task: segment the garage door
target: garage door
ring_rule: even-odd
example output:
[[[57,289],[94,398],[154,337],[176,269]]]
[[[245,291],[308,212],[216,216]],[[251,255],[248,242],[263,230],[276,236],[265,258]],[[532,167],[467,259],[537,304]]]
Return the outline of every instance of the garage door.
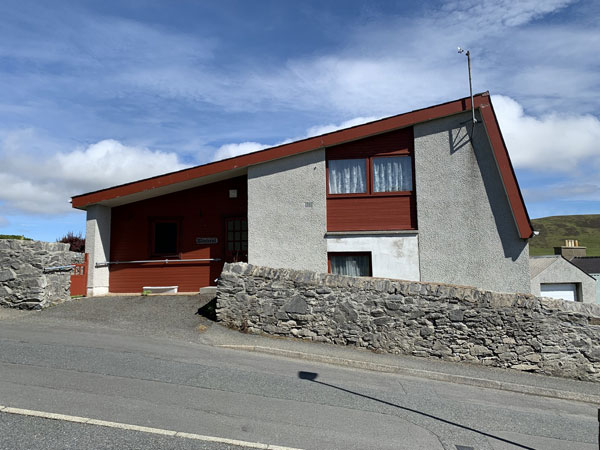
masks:
[[[559,284],[541,284],[541,296],[553,298],[558,299],[562,299],[570,301],[577,301],[577,287],[575,283],[563,283]]]

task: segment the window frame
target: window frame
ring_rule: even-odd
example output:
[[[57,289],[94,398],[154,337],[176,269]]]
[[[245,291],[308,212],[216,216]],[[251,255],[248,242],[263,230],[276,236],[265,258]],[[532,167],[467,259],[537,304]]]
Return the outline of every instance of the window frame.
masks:
[[[326,180],[327,198],[346,198],[369,197],[412,196],[415,191],[415,176],[414,155],[408,150],[397,151],[397,152],[381,154],[370,154],[362,156],[358,156],[354,155],[342,158],[336,157],[327,158],[326,163]],[[374,158],[385,158],[398,157],[400,156],[409,157],[411,161],[412,181],[411,191],[400,191],[374,192],[373,163]],[[360,159],[365,160],[366,168],[366,184],[367,188],[365,193],[350,193],[332,194],[329,190],[329,162],[337,160],[355,160]]]
[[[331,261],[331,256],[368,256],[369,262],[369,275],[360,275],[366,277],[373,277],[373,266],[372,251],[334,251],[332,252],[327,252],[328,273],[332,274]]]
[[[181,217],[149,217],[149,252],[150,258],[165,258],[169,257],[181,259],[182,227],[182,222]],[[176,253],[167,252],[163,253],[158,253],[155,251],[156,247],[156,225],[162,223],[174,224],[177,226],[176,237]]]

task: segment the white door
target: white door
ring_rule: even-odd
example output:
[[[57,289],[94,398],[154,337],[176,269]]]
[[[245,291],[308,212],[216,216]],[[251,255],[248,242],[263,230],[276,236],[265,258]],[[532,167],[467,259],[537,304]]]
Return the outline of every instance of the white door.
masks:
[[[548,297],[557,299],[561,299],[569,301],[577,301],[577,287],[575,283],[571,283],[549,284],[542,283],[540,286],[541,294],[542,297]]]

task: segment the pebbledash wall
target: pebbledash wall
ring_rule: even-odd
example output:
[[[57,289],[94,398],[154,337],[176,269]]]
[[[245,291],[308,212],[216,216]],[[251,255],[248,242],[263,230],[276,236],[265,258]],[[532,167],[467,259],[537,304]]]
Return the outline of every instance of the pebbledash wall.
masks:
[[[279,269],[237,263],[225,265],[217,288],[217,319],[227,325],[253,333],[266,333],[331,343],[357,346],[383,352],[440,358],[452,361],[469,361],[487,365],[600,382],[600,306],[535,297],[527,294],[504,294],[453,285],[375,278],[357,278],[299,270]]]
[[[69,244],[7,239],[8,240],[0,240],[0,306],[24,309],[38,309],[70,299],[70,268],[62,269],[56,269],[48,271],[44,269],[68,265],[79,262],[83,262],[83,253],[69,252]]]

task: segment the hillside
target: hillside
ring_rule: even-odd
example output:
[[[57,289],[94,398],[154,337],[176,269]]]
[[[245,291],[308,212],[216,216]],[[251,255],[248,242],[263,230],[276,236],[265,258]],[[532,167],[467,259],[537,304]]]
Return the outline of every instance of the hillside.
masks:
[[[550,254],[554,254],[553,247],[563,245],[565,239],[575,239],[579,241],[579,245],[587,247],[587,256],[600,256],[600,214],[593,215],[582,215],[554,216],[536,219],[532,220],[534,229],[540,233],[538,236],[534,236],[530,241],[530,254],[533,256]]]

